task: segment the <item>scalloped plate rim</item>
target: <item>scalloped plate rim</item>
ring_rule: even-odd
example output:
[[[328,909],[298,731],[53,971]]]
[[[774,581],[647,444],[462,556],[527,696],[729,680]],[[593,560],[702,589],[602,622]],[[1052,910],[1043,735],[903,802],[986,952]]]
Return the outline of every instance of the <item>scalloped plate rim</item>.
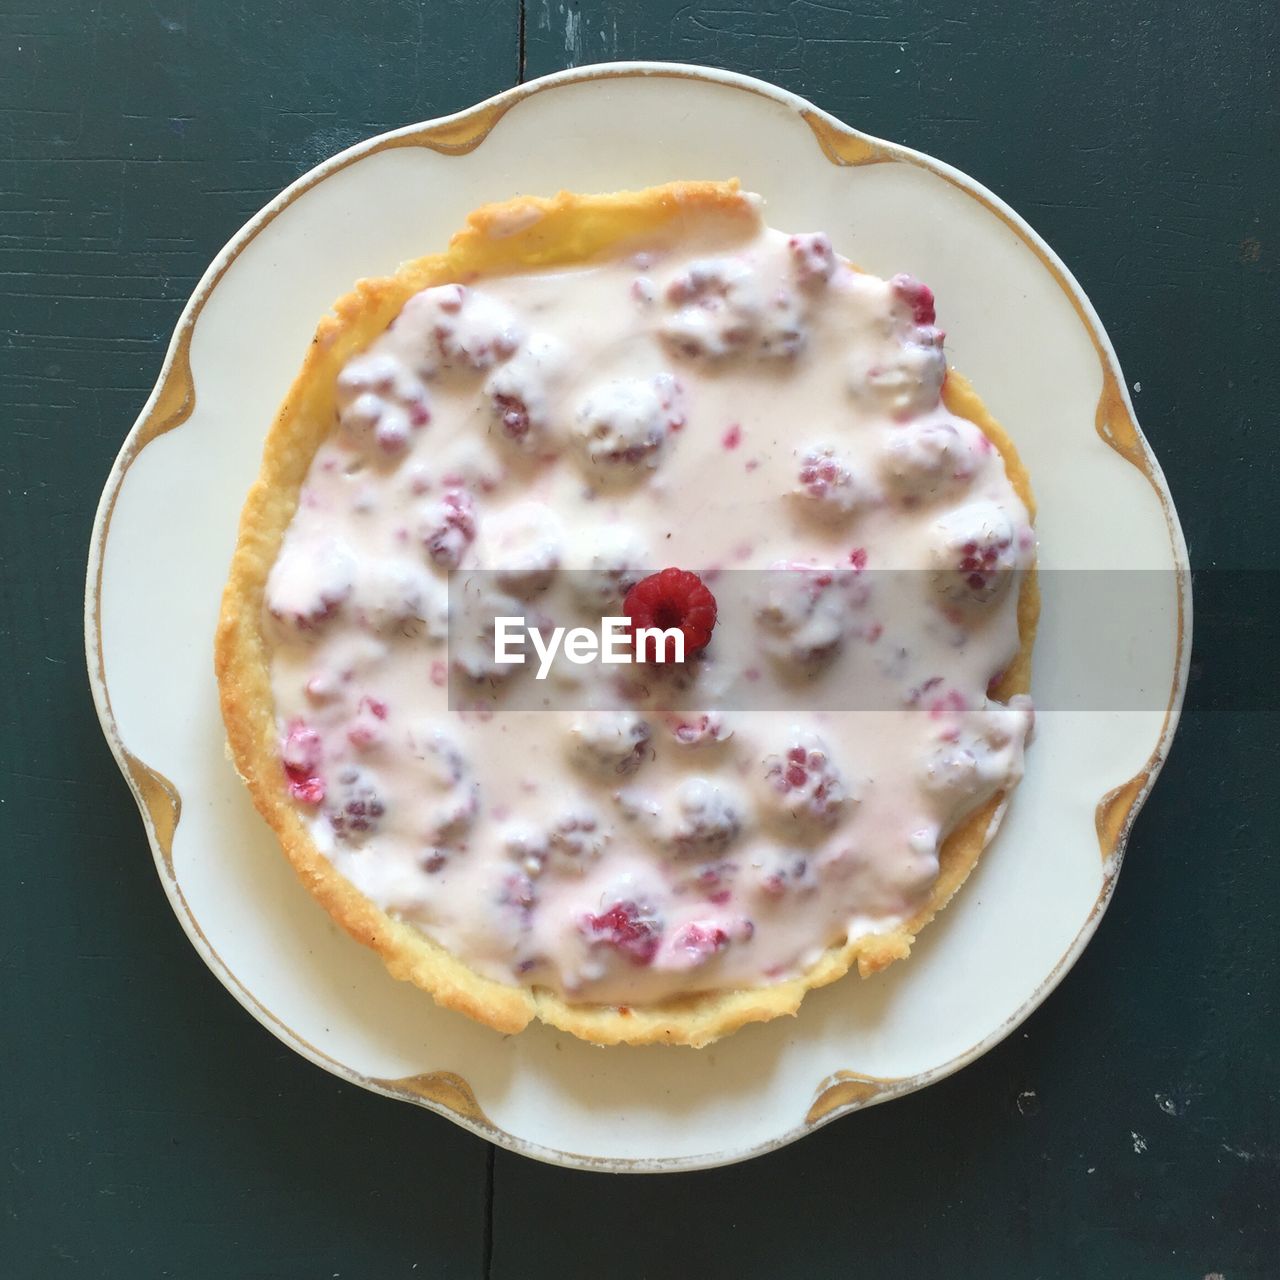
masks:
[[[153,388],[121,446],[104,485],[93,522],[86,573],[85,642],[91,692],[106,741],[137,803],[161,882],[178,922],[201,958],[229,992],[268,1031],[319,1068],[369,1091],[424,1107],[509,1151],[562,1167],[613,1172],[673,1172],[726,1166],[777,1150],[851,1112],[919,1090],[962,1069],[1006,1038],[1051,994],[1090,941],[1112,897],[1132,824],[1151,792],[1177,728],[1186,690],[1193,620],[1188,551],[1163,472],[1140,427],[1110,339],[1086,294],[1050,245],[1006,202],[964,172],[913,148],[874,137],[847,124],[797,94],[760,79],[717,68],[677,62],[635,61],[602,63],[563,70],[507,89],[458,111],[377,134],[338,151],[297,178],[245,222],[214,256],[181,312]],[[1114,377],[1143,456],[1144,470],[1164,511],[1179,588],[1181,625],[1173,683],[1162,729],[1145,769],[1121,787],[1141,779],[1107,859],[1098,899],[1068,948],[1032,994],[1003,1023],[960,1055],[915,1075],[888,1081],[869,1098],[844,1103],[751,1147],[683,1157],[594,1157],[554,1149],[516,1136],[487,1121],[361,1073],[312,1046],[265,1008],[219,957],[192,918],[175,875],[170,872],[152,814],[128,764],[127,750],[113,715],[104,671],[100,624],[101,580],[110,516],[130,465],[150,440],[139,443],[169,383],[203,305],[232,261],[271,219],[311,187],[378,150],[501,108],[494,122],[528,96],[563,86],[622,77],[665,77],[696,79],[761,95],[795,111],[812,129],[814,119],[850,138],[857,138],[892,160],[917,164],[946,178],[1002,215],[1056,273],[1087,328],[1107,372]],[[179,409],[175,428],[190,414]]]

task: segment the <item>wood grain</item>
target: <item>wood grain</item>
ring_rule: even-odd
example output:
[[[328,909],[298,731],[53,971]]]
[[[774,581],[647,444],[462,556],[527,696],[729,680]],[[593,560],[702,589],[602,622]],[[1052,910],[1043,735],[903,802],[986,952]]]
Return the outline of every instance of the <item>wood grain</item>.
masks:
[[[1280,820],[1273,800],[1278,718],[1273,695],[1250,702],[1239,671],[1265,671],[1269,648],[1256,642],[1280,561],[1277,274],[1280,251],[1280,31],[1270,2],[1032,0],[996,8],[934,0],[372,0],[363,6],[331,0],[0,0],[0,388],[5,446],[0,458],[0,952],[0,1256],[5,1276],[181,1277],[708,1276],[1208,1277],[1270,1278],[1280,1249],[1280,1032]],[[697,1175],[620,1179],[558,1171],[492,1151],[439,1118],[334,1082],[277,1044],[235,1005],[186,944],[161,892],[134,808],[100,737],[87,690],[79,632],[84,560],[95,501],[118,446],[151,387],[178,310],[213,254],[254,210],[317,160],[361,136],[465,106],[518,80],[568,65],[630,56],[708,62],[779,81],[861,128],[938,155],[981,179],[1037,225],[1085,286],[1116,343],[1143,424],[1168,474],[1200,575],[1190,703],[1169,764],[1136,828],[1116,898],[1092,945],[1062,987],[1014,1038],[948,1082],[838,1122],[794,1147],[744,1166]]]

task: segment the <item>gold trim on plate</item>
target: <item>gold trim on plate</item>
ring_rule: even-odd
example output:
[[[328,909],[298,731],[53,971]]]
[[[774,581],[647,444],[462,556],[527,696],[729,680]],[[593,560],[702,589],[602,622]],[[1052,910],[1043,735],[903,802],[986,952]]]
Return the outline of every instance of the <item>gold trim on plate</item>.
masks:
[[[243,240],[226,250],[216,270],[201,284],[176,334],[172,350],[149,408],[129,435],[114,472],[95,543],[97,566],[90,606],[96,676],[104,705],[103,726],[116,751],[136,800],[151,828],[157,855],[168,877],[189,927],[247,1004],[313,1058],[357,1083],[452,1113],[466,1123],[518,1142],[488,1122],[468,1082],[454,1072],[432,1072],[390,1081],[366,1077],[323,1052],[262,1004],[229,968],[200,926],[177,881],[173,858],[173,843],[183,804],[176,785],[125,747],[113,713],[105,668],[101,609],[104,554],[116,503],[129,469],[149,444],[187,421],[195,410],[196,394],[190,359],[192,333],[207,300],[241,254],[276,217],[314,186],[369,155],[402,146],[424,146],[447,155],[463,155],[477,149],[513,102],[484,104],[438,125],[429,125],[383,141],[301,180],[259,215]]]
[[[494,1128],[482,1110],[470,1085],[461,1075],[448,1071],[435,1071],[393,1079],[370,1078],[370,1082],[387,1092],[409,1101],[427,1101],[466,1117],[474,1124]]]
[[[848,1070],[840,1070],[829,1076],[820,1083],[804,1121],[805,1127],[812,1127],[839,1109],[864,1106],[901,1087],[904,1082],[903,1078],[887,1079],[868,1076]]]

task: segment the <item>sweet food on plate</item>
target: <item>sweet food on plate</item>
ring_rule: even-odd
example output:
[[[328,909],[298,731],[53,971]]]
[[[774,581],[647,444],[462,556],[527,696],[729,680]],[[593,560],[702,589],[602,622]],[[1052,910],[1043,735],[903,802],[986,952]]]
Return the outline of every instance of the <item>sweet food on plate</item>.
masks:
[[[539,1019],[592,1041],[705,1044],[747,1023],[796,1012],[806,991],[858,967],[864,977],[900,958],[977,862],[1019,777],[1033,716],[1026,694],[1037,610],[1031,489],[1013,445],[960,375],[947,369],[931,291],[906,275],[885,281],[853,269],[822,234],[789,235],[766,227],[758,198],[710,181],[612,195],[519,199],[478,210],[444,253],[359,285],[326,317],[268,436],[261,472],[245,507],[217,636],[216,670],[233,761],[305,884],[346,929],[441,1003],[508,1033]],[[640,627],[670,630],[667,661],[629,661]]]

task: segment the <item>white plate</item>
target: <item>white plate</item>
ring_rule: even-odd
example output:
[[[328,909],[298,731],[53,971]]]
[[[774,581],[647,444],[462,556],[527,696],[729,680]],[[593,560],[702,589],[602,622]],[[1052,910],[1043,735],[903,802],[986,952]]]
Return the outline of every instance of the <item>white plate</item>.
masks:
[[[90,554],[86,617],[89,670],[105,733],[138,799],[164,887],[193,944],[226,986],[272,1033],[320,1066],[362,1086],[427,1106],[513,1151],[572,1166],[653,1172],[730,1163],[777,1147],[848,1111],[925,1086],[977,1057],[1017,1026],[1060,980],[1092,934],[1113,888],[1126,833],[1164,758],[1179,712],[1191,643],[1187,551],[1161,473],[1137,427],[1113,351],[1090,304],[1053,253],[1018,216],[968,177],[923,155],[858,134],[795,96],[761,82],[704,68],[621,63],[566,72],[522,86],[458,115],[370,139],[315,168],[251,220],[216,258],[184,312],[156,388],[124,445],[102,496]],[[257,470],[264,432],[324,310],[355,281],[442,246],[474,206],[522,193],[633,188],[674,179],[736,177],[766,198],[773,226],[829,231],[841,251],[877,275],[908,271],[928,281],[940,299],[952,362],[967,372],[1018,443],[1038,493],[1042,568],[1137,567],[1163,571],[1140,637],[1098,653],[1111,689],[1159,689],[1148,711],[1052,711],[1042,714],[1026,777],[1000,834],[951,908],[923,936],[911,960],[866,983],[852,977],[808,997],[798,1018],[749,1027],[701,1053],[665,1047],[598,1049],[540,1026],[504,1039],[387,977],[378,959],[342,935],[298,884],[226,760],[211,663],[214,624],[243,498]],[[1072,640],[1069,616],[1048,575],[1036,660],[1039,685]]]

